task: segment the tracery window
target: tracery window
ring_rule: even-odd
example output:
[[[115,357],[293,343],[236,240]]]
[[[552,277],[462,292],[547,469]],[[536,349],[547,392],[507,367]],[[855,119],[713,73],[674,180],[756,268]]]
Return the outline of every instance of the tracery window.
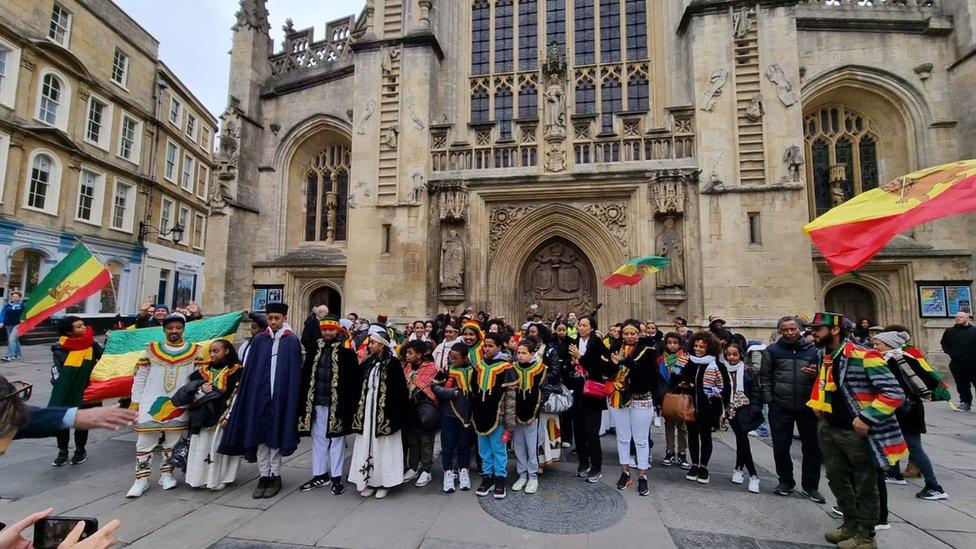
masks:
[[[554,41],[564,52],[566,45],[566,9],[565,0],[546,0],[546,43],[550,44]]]
[[[633,74],[630,79],[627,87],[628,102],[627,111],[645,111],[649,110],[649,86],[647,77],[642,74]]]
[[[497,0],[495,6],[495,72],[509,72],[514,69],[513,58],[513,54],[514,40],[513,35],[514,11],[512,0]]]
[[[519,102],[518,113],[519,119],[537,119],[539,115],[538,107],[539,103],[538,91],[534,83],[529,82],[523,85],[519,92],[518,104]]]
[[[596,63],[595,54],[595,31],[594,27],[595,7],[592,0],[575,0],[574,11],[575,34],[574,38],[575,58],[576,65],[590,65]]]
[[[305,241],[342,241],[347,239],[348,177],[350,167],[350,148],[344,145],[334,144],[327,147],[313,156],[305,178]]]
[[[483,84],[477,84],[472,92],[471,109],[471,122],[475,124],[481,124],[489,122],[489,100],[488,91]]]
[[[472,74],[477,75],[487,74],[489,72],[490,56],[490,45],[489,41],[490,31],[490,12],[487,0],[475,0],[472,9]]]
[[[613,124],[615,115],[622,112],[622,92],[620,80],[615,74],[609,73],[602,83],[601,108],[601,123],[600,125],[601,133],[609,133],[613,132]]]
[[[808,180],[811,187],[811,197],[814,207],[814,215],[819,216],[833,206],[833,195],[830,183],[830,166],[845,163],[845,181],[840,185],[846,200],[858,194],[877,187],[879,183],[877,137],[871,121],[867,116],[842,105],[828,105],[806,115],[804,119]]]
[[[510,139],[512,135],[513,99],[512,90],[509,83],[504,81],[496,84],[494,99],[495,115],[495,121],[499,128],[499,137],[502,139]]]
[[[537,0],[521,0],[519,3],[519,18],[518,25],[519,47],[519,70],[525,71],[537,69],[538,65],[538,16],[537,11],[538,9]]]
[[[619,0],[601,0],[600,7],[601,63],[619,62],[621,58],[620,23],[620,9]]]
[[[593,81],[585,76],[577,82],[575,97],[576,98],[575,107],[576,114],[583,115],[592,114],[596,114],[596,89]]]

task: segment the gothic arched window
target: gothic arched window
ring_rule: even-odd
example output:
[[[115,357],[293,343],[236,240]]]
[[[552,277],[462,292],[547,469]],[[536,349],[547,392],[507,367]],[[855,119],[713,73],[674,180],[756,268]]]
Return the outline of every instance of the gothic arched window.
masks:
[[[538,66],[538,11],[537,0],[521,0],[518,7],[519,11],[518,33],[519,39],[519,71],[535,70]]]
[[[495,46],[495,65],[494,72],[510,72],[514,70],[513,56],[514,38],[514,8],[511,0],[497,0],[495,6],[495,30],[494,34]]]
[[[523,85],[519,93],[518,117],[521,119],[537,119],[539,115],[538,91],[535,85],[531,83],[528,83]]]
[[[647,78],[641,74],[634,74],[630,79],[627,86],[628,104],[628,111],[649,111],[649,87]]]
[[[488,92],[483,89],[478,89],[473,92],[471,102],[471,122],[477,124],[486,123],[489,119],[489,99]]]
[[[619,0],[601,0],[600,5],[600,19],[601,63],[619,62],[621,58],[620,19],[620,7]]]
[[[596,91],[594,83],[588,79],[584,79],[577,83],[575,94],[575,113],[582,115],[596,113]]]
[[[590,65],[596,63],[595,54],[595,33],[594,24],[595,8],[592,0],[575,0],[574,13],[575,34],[574,38],[575,60],[576,65]]]
[[[513,101],[512,89],[506,84],[501,84],[496,87],[494,99],[494,118],[499,127],[499,137],[503,139],[509,139],[512,135]]]
[[[487,74],[489,72],[490,58],[490,45],[489,41],[490,33],[490,10],[487,0],[475,0],[472,6],[472,74],[477,75]]]
[[[602,133],[609,133],[613,132],[613,128],[614,116],[622,111],[622,106],[621,83],[612,75],[603,81],[602,87],[601,104],[601,121],[600,128]]]
[[[350,165],[350,148],[345,145],[334,144],[328,146],[312,157],[310,167],[306,175],[305,220],[305,240],[329,242],[347,240],[348,180]]]
[[[805,114],[803,127],[807,146],[807,169],[808,181],[811,186],[811,200],[813,204],[813,215],[818,216],[830,209],[842,191],[844,200],[877,187],[879,182],[877,139],[873,124],[868,117],[843,105],[828,105]],[[836,183],[837,189],[831,189],[831,166],[844,165],[844,179]]]

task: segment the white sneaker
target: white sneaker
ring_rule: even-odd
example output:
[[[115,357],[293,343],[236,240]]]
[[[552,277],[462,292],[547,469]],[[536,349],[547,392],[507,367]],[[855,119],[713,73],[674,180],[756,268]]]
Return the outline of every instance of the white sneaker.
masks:
[[[566,449],[572,448],[570,447],[572,446],[570,443],[566,442],[562,442],[561,444],[561,448]]]
[[[388,490],[385,488],[380,488],[375,491],[375,498],[378,499],[382,499],[386,498],[388,494]]]
[[[408,482],[412,480],[418,476],[418,472],[412,469],[409,469],[404,473],[403,480],[404,483]]]
[[[225,489],[226,488],[226,484],[224,483],[220,483],[210,488],[211,491],[221,491]]]
[[[455,472],[452,470],[448,470],[444,472],[443,485],[443,492],[448,493],[453,493],[455,490]]]
[[[149,487],[149,481],[147,477],[142,479],[136,479],[134,483],[125,496],[128,498],[137,498],[141,496]]]
[[[731,482],[735,484],[743,484],[744,480],[744,476],[743,471],[739,469],[735,469],[732,475]]]
[[[468,468],[461,468],[458,474],[458,481],[459,489],[463,491],[469,491],[471,488],[471,486]]]
[[[416,487],[423,487],[427,485],[431,480],[431,476],[427,471],[420,473],[419,477],[415,484]]]
[[[528,481],[527,477],[523,476],[520,476],[511,487],[512,490],[517,492],[524,489]]]
[[[538,491],[539,483],[537,478],[530,478],[526,484],[524,492],[529,495],[534,494]]]
[[[372,497],[376,491],[375,490],[374,488],[368,487],[361,491],[360,492],[361,497],[366,498]]]
[[[760,493],[760,481],[759,477],[754,475],[750,477],[748,487],[748,491],[754,493]]]
[[[164,490],[169,490],[177,487],[178,482],[172,474],[162,474],[158,482],[158,483],[162,488]]]

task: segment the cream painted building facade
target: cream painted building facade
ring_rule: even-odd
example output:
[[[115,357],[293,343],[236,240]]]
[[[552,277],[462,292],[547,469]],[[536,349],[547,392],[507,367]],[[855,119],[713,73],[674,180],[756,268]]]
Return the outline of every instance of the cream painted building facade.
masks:
[[[303,312],[318,302],[373,317],[383,311],[399,322],[469,305],[520,320],[536,305],[547,317],[560,311],[588,312],[600,304],[601,324],[631,316],[663,322],[677,313],[702,326],[710,314],[721,314],[735,330],[765,338],[782,314],[809,314],[824,307],[881,323],[906,323],[922,345],[934,351],[952,308],[969,308],[973,265],[972,215],[930,223],[900,237],[855,276],[833,277],[800,228],[832,204],[918,168],[976,156],[976,38],[976,2],[915,0],[668,0],[369,0],[362,14],[327,24],[325,38],[287,23],[284,44],[271,43],[264,1],[243,0],[234,29],[228,106],[224,114],[207,254],[206,309],[258,308],[280,298]],[[610,291],[599,282],[628,259],[653,254],[670,256],[672,266],[638,285]]]
[[[217,121],[158,57],[158,41],[110,0],[10,0],[0,5],[0,286],[4,298],[13,289],[29,292],[80,240],[113,272],[113,284],[66,311],[83,316],[100,328],[107,326],[117,313],[134,315],[147,296],[162,293],[156,301],[173,305],[200,298],[203,290],[204,246]],[[174,241],[173,225],[183,224],[183,239]],[[169,161],[166,146],[175,144],[177,154]],[[175,117],[171,105],[182,107]]]

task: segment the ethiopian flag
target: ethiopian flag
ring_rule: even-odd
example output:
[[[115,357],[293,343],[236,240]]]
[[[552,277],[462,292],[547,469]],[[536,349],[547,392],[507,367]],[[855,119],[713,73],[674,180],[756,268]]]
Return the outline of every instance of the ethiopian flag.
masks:
[[[618,288],[625,285],[635,285],[647,274],[651,274],[661,270],[670,264],[671,260],[665,257],[653,256],[645,256],[628,261],[605,279],[602,284],[611,288]]]
[[[110,283],[111,275],[107,268],[97,260],[85,246],[80,243],[59,262],[44,278],[32,292],[24,308],[22,320],[17,329],[18,335],[22,336],[55,313],[80,302],[97,292]]]
[[[112,398],[122,398],[130,395],[136,362],[148,352],[149,344],[164,341],[165,335],[162,327],[154,327],[131,330],[122,330],[109,332],[103,355],[92,371],[89,384],[84,393],[84,402],[90,403]],[[243,310],[189,322],[186,325],[184,336],[185,341],[201,344],[205,349],[213,341],[221,338],[233,341],[240,322],[244,316]],[[160,413],[165,414],[165,410],[160,409]]]
[[[827,261],[836,276],[856,269],[868,261],[897,234],[925,222],[952,215],[976,211],[976,159],[955,162],[910,173],[878,188],[863,193],[818,217],[803,228]]]

